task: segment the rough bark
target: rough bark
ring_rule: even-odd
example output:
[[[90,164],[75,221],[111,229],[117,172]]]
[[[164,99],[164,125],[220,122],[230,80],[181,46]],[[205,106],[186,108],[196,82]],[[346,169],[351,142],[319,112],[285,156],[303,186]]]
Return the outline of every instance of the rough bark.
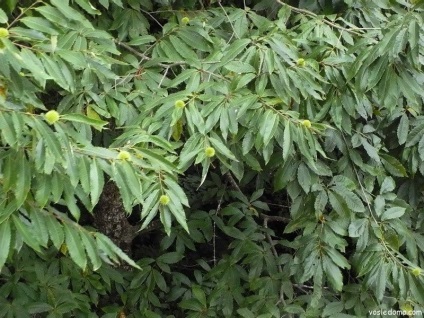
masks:
[[[94,226],[101,232],[106,235],[129,256],[132,256],[131,244],[133,240],[137,235],[138,227],[132,225],[128,222],[126,213],[121,200],[118,187],[111,180],[105,184],[104,190],[94,211]]]

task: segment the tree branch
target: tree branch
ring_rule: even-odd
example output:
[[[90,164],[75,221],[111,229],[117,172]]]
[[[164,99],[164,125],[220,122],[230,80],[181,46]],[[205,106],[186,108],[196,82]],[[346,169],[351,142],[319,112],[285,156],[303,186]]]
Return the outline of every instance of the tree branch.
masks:
[[[343,31],[362,36],[363,34],[359,32],[358,33],[359,28],[355,29],[356,30],[352,29],[346,28],[340,25],[330,21],[324,18],[321,18],[316,14],[308,10],[295,7],[288,4],[280,0],[276,0],[276,2],[291,9],[292,11],[306,15],[315,19],[319,19],[324,23],[330,26]]]
[[[152,58],[140,52],[129,45],[116,39],[115,38],[114,42],[123,47],[132,53],[136,55],[142,59],[141,63],[144,60],[150,61]],[[174,66],[183,65],[185,65],[189,63],[185,61],[178,61],[168,64],[159,62],[157,65],[162,67],[168,69]]]

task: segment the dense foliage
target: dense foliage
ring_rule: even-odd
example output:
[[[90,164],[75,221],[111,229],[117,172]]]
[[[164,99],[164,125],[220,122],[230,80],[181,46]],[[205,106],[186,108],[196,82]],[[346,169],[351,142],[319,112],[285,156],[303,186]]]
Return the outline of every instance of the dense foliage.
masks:
[[[379,309],[424,310],[424,199],[424,140],[423,91],[424,40],[423,1],[387,0],[253,1],[111,0],[2,0],[0,9],[0,317],[347,317],[365,317]]]

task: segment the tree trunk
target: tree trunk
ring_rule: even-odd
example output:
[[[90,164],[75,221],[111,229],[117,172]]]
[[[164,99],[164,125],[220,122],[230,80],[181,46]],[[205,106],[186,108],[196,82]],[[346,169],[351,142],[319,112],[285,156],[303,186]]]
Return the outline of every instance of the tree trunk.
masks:
[[[116,185],[113,181],[109,181],[105,185],[104,189],[101,195],[98,203],[94,211],[94,226],[101,232],[106,235],[129,256],[132,256],[131,244],[133,240],[137,235],[138,227],[132,225],[128,222],[126,213],[121,200],[118,187]]]

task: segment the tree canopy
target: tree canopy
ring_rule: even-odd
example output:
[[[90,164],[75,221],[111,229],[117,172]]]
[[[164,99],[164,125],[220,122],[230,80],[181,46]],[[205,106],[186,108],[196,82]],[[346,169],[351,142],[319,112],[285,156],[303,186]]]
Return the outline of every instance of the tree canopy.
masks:
[[[0,5],[0,317],[381,317],[372,310],[399,310],[408,315],[424,311],[424,199],[424,119],[423,113],[424,81],[424,0],[299,0],[192,1],[172,0],[4,0]]]

